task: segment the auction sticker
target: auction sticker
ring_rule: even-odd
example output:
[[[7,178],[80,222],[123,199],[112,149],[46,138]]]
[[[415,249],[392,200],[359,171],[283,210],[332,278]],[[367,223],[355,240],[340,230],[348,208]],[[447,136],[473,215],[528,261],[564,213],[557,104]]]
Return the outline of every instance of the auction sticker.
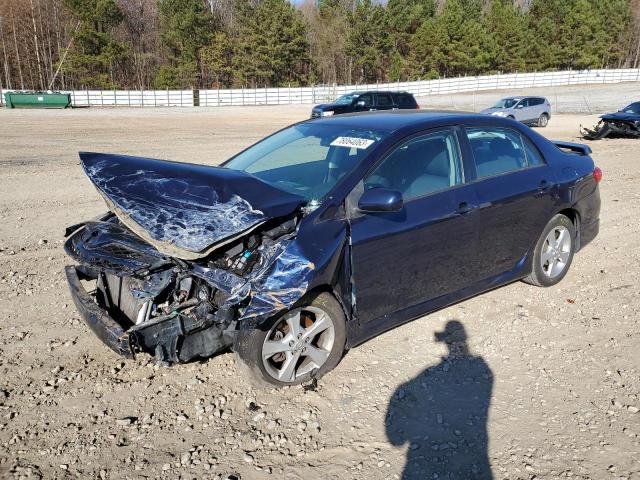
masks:
[[[353,137],[338,137],[329,145],[334,146],[338,146],[351,148],[362,149],[366,149],[375,142],[375,140],[363,138]]]

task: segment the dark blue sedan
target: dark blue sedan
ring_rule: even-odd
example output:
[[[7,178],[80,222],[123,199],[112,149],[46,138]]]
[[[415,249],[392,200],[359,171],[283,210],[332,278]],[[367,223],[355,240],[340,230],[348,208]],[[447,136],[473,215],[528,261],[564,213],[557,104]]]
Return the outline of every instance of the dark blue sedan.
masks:
[[[110,208],[103,217],[69,227],[65,250],[78,264],[65,268],[74,302],[93,331],[115,352],[128,357],[147,351],[160,362],[186,362],[232,348],[258,380],[277,386],[299,384],[333,370],[348,349],[401,324],[496,287],[519,280],[543,287],[555,285],[566,275],[575,254],[598,234],[600,203],[598,184],[602,176],[585,145],[550,141],[515,121],[481,115],[439,112],[354,114],[308,121],[283,129],[240,153],[218,168],[127,156],[81,153],[82,167]],[[90,294],[81,280],[95,283]]]

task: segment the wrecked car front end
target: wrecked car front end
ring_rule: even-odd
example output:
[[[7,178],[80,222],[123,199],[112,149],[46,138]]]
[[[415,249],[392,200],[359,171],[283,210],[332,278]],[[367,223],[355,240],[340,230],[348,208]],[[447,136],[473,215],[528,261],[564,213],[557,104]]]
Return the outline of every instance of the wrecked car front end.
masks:
[[[590,140],[599,140],[607,137],[614,138],[640,138],[640,115],[633,115],[621,113],[614,113],[616,114],[603,115],[597,125],[591,129],[580,126],[580,132],[583,138]]]
[[[70,227],[64,249],[78,264],[65,269],[74,304],[89,326],[103,342],[118,354],[128,357],[144,352],[154,355],[158,361],[174,363],[209,357],[232,346],[239,328],[254,328],[261,320],[291,306],[304,295],[315,273],[316,266],[303,252],[296,239],[297,229],[304,214],[304,199],[280,191],[246,174],[225,169],[114,155],[81,154],[83,168],[110,208],[110,212],[98,219]]]

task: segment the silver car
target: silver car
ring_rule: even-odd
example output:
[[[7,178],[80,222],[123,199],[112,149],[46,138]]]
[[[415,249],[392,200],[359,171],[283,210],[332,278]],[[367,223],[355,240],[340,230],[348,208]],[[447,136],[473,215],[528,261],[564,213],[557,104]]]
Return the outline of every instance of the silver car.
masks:
[[[541,127],[546,127],[551,117],[551,104],[545,97],[508,97],[502,99],[492,107],[484,110],[480,113],[486,114],[514,119],[528,125],[535,125]]]

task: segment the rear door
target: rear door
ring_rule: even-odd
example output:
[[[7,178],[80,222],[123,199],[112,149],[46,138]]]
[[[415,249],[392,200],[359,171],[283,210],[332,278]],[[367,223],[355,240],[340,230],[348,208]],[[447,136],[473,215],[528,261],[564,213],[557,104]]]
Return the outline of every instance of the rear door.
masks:
[[[528,121],[532,122],[538,120],[540,116],[543,112],[543,104],[544,102],[542,98],[537,97],[533,97],[529,99],[530,112]]]
[[[394,108],[394,103],[392,95],[389,93],[380,93],[380,92],[375,95],[376,97],[376,103],[375,110],[390,110]]]
[[[479,206],[475,217],[478,222],[479,240],[477,267],[483,271],[487,279],[515,269],[522,262],[551,216],[557,199],[557,188],[555,175],[533,143],[517,130],[508,128],[469,126],[466,130],[468,143],[473,153],[476,179],[475,183]]]

